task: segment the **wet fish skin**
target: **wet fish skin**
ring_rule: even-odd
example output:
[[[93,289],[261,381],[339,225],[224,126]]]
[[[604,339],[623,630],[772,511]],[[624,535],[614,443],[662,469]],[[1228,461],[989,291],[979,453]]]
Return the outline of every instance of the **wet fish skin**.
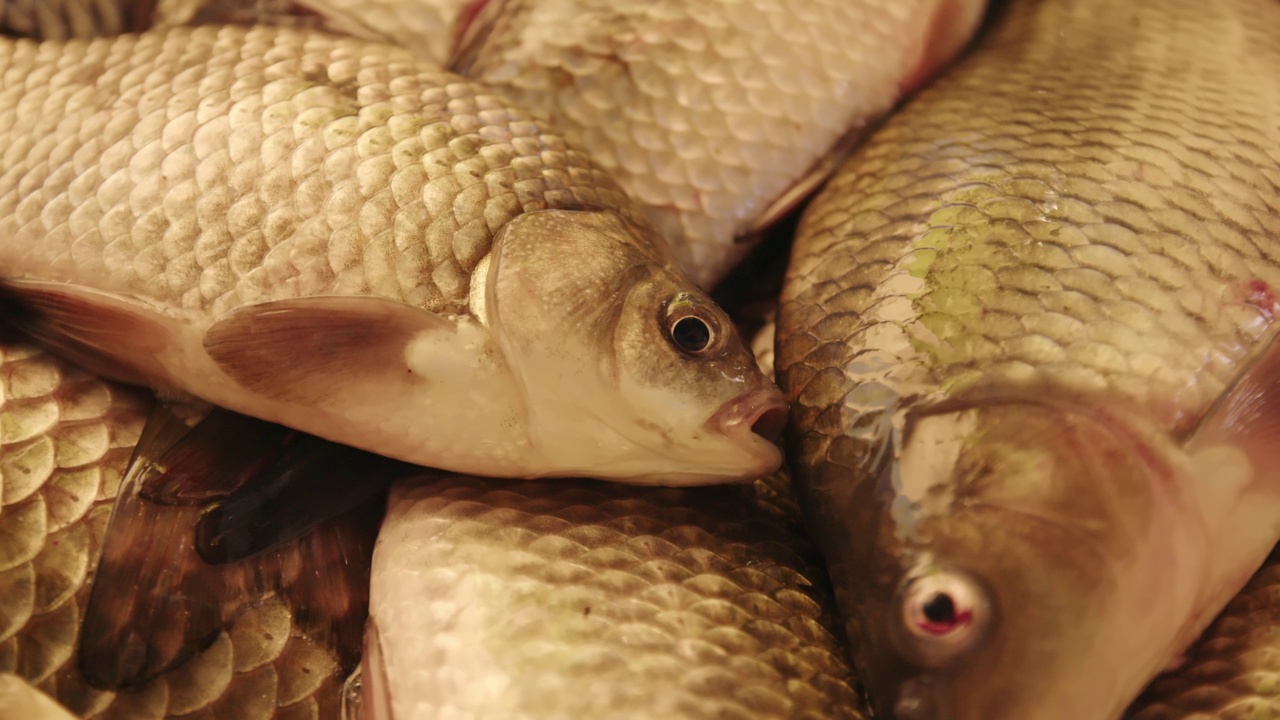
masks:
[[[32,346],[7,340],[0,342],[0,673],[14,673],[69,709],[76,717],[129,720],[186,716],[200,711],[210,717],[243,720],[336,717],[341,679],[334,654],[302,633],[280,598],[268,598],[245,613],[192,660],[137,689],[108,693],[88,686],[75,667],[79,635],[112,505],[121,479],[151,401],[144,394],[99,379]]]
[[[832,617],[822,568],[796,521],[798,515],[784,475],[775,475],[752,486],[687,489],[632,488],[585,481],[504,483],[463,476],[423,477],[396,485],[374,555],[369,632],[360,681],[362,718],[496,717],[545,720],[586,717],[633,718],[866,718]]]
[[[795,404],[789,452],[812,527],[827,558],[863,676],[885,717],[902,719],[1117,718],[1144,685],[1189,644],[1260,564],[1277,539],[1273,448],[1274,288],[1280,287],[1280,131],[1272,121],[1279,109],[1280,7],[1264,2],[1042,2],[1006,3],[969,54],[879,129],[813,202],[801,224],[782,301],[777,348],[780,383]]]
[[[957,53],[975,30],[986,0],[838,1],[725,0],[714,2],[587,0],[486,0],[476,17],[463,31],[451,68],[498,89],[562,129],[570,142],[592,154],[645,209],[651,220],[672,241],[680,262],[701,286],[712,287],[750,248],[744,237],[773,220],[815,186],[833,168],[841,138],[849,140]]]
[[[0,45],[0,113],[9,152],[0,167],[0,271],[18,305],[34,310],[23,327],[35,337],[113,379],[193,394],[216,405],[409,462],[490,475],[518,477],[575,474],[644,483],[652,477],[695,484],[740,480],[768,473],[781,461],[774,445],[751,429],[763,418],[770,429],[785,407],[775,387],[760,375],[727,316],[670,261],[663,242],[604,171],[510,101],[390,46],[283,27],[200,26],[66,44],[5,41]],[[674,326],[689,319],[709,336],[697,352],[679,346]]]

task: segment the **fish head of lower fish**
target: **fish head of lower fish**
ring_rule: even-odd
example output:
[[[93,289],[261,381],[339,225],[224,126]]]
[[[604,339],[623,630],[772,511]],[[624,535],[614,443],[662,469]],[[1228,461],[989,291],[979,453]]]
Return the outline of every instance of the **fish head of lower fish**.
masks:
[[[832,572],[862,675],[880,717],[895,720],[1110,720],[1119,716],[1144,685],[1176,656],[1210,552],[1194,528],[1195,511],[1174,487],[1182,472],[1176,446],[1158,432],[1143,433],[1097,409],[1018,400],[900,415],[893,451],[882,453],[862,482],[849,482],[849,466],[828,462],[807,478],[809,503]],[[872,457],[835,450],[827,458]]]
[[[507,224],[497,237],[485,284],[485,316],[528,408],[535,445],[558,459],[560,476],[568,462],[581,475],[642,484],[692,485],[745,481],[766,475],[781,466],[781,452],[775,443],[786,420],[787,403],[775,384],[762,373],[728,315],[668,259],[654,234],[612,212],[546,210],[525,214]]]

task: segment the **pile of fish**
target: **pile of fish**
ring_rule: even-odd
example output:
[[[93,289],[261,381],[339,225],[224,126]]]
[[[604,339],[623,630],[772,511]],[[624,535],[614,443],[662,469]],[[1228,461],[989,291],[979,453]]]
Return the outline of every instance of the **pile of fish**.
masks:
[[[1269,473],[1280,405],[1272,344],[1280,250],[1280,6],[1269,0],[858,0],[470,0],[0,0],[0,552],[0,718],[893,718],[897,720],[1140,720],[1280,716],[1279,486]]]

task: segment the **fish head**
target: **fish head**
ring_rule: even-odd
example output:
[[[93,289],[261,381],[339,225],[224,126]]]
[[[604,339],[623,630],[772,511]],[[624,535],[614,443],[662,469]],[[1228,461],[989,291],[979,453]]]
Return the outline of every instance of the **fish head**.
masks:
[[[864,680],[880,717],[898,720],[1117,719],[1148,679],[1168,663],[1175,635],[1189,613],[1204,551],[1197,550],[1168,490],[1170,447],[1087,410],[1022,401],[985,403],[906,417],[875,472],[859,483],[839,482],[835,472],[810,478],[809,511],[818,513],[820,529],[844,535],[821,537]]]
[[[527,213],[508,223],[496,239],[487,281],[486,318],[526,402],[535,444],[556,461],[554,472],[643,484],[694,485],[751,480],[775,471],[782,462],[776,442],[786,418],[787,402],[774,383],[764,375],[727,314],[667,257],[660,239],[644,227],[613,212],[547,210]]]

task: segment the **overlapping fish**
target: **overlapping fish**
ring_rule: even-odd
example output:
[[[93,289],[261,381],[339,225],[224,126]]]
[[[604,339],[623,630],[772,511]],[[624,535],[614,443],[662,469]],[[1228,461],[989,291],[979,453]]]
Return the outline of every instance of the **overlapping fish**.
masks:
[[[1173,1],[1030,0],[1003,4],[973,51],[874,134],[808,209],[798,233],[778,326],[779,382],[797,405],[790,447],[807,512],[829,564],[857,651],[860,670],[884,717],[902,720],[1105,720],[1118,717],[1152,677],[1177,659],[1261,564],[1280,535],[1280,476],[1276,469],[1280,357],[1273,342],[1280,269],[1280,4],[1267,0]]]
[[[584,475],[628,482],[713,483],[757,477],[777,469],[781,457],[772,442],[786,414],[781,395],[759,372],[728,317],[669,260],[665,244],[599,167],[515,104],[390,46],[284,27],[199,26],[69,43],[0,40],[0,126],[7,151],[0,160],[0,269],[6,294],[27,314],[7,318],[58,351],[114,379],[192,395],[233,410],[409,462],[496,476]]]
[[[779,475],[751,486],[690,490],[629,488],[574,480],[513,484],[503,480],[419,476],[397,484],[377,553],[373,604],[375,654],[362,678],[365,689],[385,689],[398,718],[437,717],[450,708],[483,716],[574,717],[594,708],[611,708],[621,717],[648,717],[658,696],[684,717],[862,717],[816,557],[795,524],[798,514]],[[361,645],[320,633],[334,617],[332,598],[347,592],[339,568],[315,563],[335,554],[311,552],[304,574],[320,578],[303,593],[275,592],[223,596],[213,578],[163,546],[197,545],[190,509],[152,503],[149,526],[127,522],[138,502],[138,459],[121,485],[134,440],[154,449],[174,442],[148,439],[147,400],[26,346],[2,345],[0,424],[4,429],[0,468],[0,619],[0,672],[15,672],[83,718],[161,718],[199,713],[217,718],[336,718],[345,653]],[[142,636],[114,630],[126,618],[186,657],[149,679],[111,693],[87,681],[119,672]],[[189,631],[212,612],[217,623],[207,639]],[[192,459],[173,456],[163,463],[175,474]],[[272,572],[258,554],[251,575]],[[349,477],[349,486],[370,481],[373,472]]]
[[[206,625],[212,632],[185,649],[190,660],[159,677],[115,692],[90,685],[82,669],[86,663],[92,673],[110,668],[131,649],[122,643],[81,658],[82,624],[95,617],[109,622],[165,620],[187,622],[186,614],[137,618],[141,613],[120,616],[132,603],[147,608],[146,598],[165,597],[175,606],[217,611],[223,598],[214,594],[170,593],[171,588],[128,582],[93,584],[106,573],[129,579],[142,574],[132,562],[148,544],[176,540],[161,527],[135,528],[111,518],[112,508],[152,401],[135,391],[106,382],[29,345],[0,343],[0,673],[15,673],[82,718],[144,719],[203,713],[207,716],[244,719],[336,717],[343,674],[336,651],[308,632],[306,622],[293,619],[288,599],[274,594],[240,599],[251,602],[224,625]],[[97,565],[104,543],[132,549],[120,563]],[[309,567],[337,576],[312,556]],[[0,703],[0,717],[8,720],[14,710]],[[108,534],[108,524],[126,526]],[[105,598],[90,602],[95,589]]]
[[[934,74],[970,40],[985,10],[986,0],[808,0],[727,0],[693,3],[682,0],[480,0],[478,10],[462,24],[451,68],[499,90],[551,123],[608,170],[671,242],[690,277],[706,288],[716,284],[750,247],[757,231],[775,221],[821,183],[869,124]]]

